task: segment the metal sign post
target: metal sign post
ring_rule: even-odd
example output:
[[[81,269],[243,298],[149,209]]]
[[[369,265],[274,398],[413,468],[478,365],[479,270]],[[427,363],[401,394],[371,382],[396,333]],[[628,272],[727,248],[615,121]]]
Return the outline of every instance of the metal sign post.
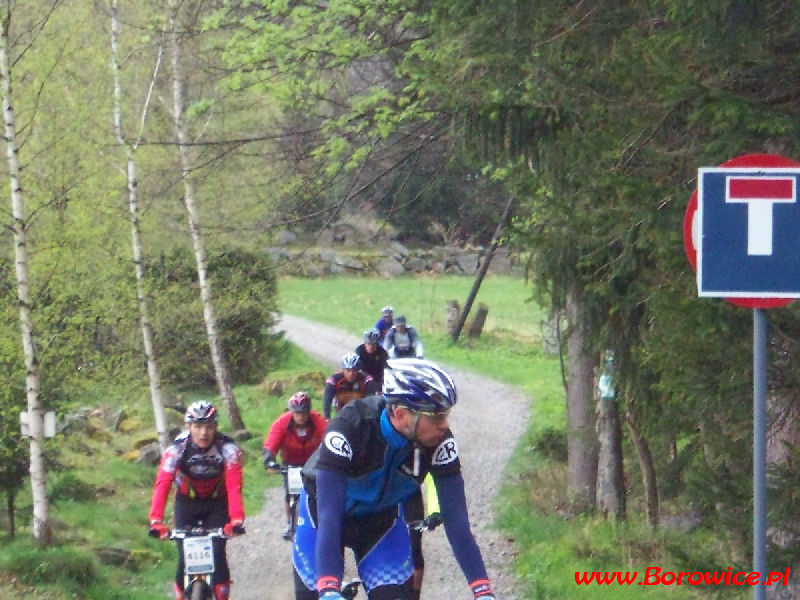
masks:
[[[767,574],[767,541],[766,537],[767,523],[766,431],[767,427],[766,405],[767,377],[767,335],[768,323],[765,311],[761,309],[753,309],[753,341],[754,357],[753,366],[754,376],[753,391],[754,395],[753,406],[753,488],[754,492],[753,525],[753,561],[754,571],[759,572],[763,583]],[[764,600],[765,596],[766,586],[757,584],[754,588],[754,600]]]

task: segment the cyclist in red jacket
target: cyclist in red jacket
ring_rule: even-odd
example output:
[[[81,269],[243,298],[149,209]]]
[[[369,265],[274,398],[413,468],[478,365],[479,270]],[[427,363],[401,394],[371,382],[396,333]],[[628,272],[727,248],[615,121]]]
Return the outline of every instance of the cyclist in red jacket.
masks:
[[[328,421],[319,413],[311,409],[311,399],[305,391],[299,391],[290,397],[288,404],[288,411],[280,416],[272,425],[265,439],[263,447],[264,464],[268,471],[276,472],[281,468],[274,458],[280,453],[284,465],[299,466],[304,464],[321,442]],[[283,534],[284,539],[289,539],[291,535],[291,513],[289,503],[289,496],[287,492],[285,499],[286,505],[287,527]]]
[[[163,539],[169,538],[170,529],[162,522],[172,483],[176,486],[174,509],[174,527],[182,529],[191,528],[200,520],[206,528],[223,528],[228,537],[235,535],[234,527],[243,525],[245,516],[242,495],[242,470],[241,451],[231,438],[217,432],[217,409],[206,400],[191,403],[185,414],[186,431],[177,437],[163,454],[155,482],[149,516],[151,532]],[[216,568],[213,578],[217,600],[228,600],[230,591],[230,573],[225,550],[226,539],[214,538],[213,549]],[[183,580],[184,572],[182,541],[178,540],[178,564],[174,588],[176,600],[184,600]]]

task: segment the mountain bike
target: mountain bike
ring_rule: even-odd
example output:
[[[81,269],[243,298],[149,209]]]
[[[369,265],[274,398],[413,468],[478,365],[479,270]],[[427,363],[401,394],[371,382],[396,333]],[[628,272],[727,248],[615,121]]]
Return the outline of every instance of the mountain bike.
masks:
[[[175,529],[170,532],[169,540],[183,540],[182,549],[184,561],[184,593],[186,600],[217,600],[212,581],[212,577],[215,570],[215,563],[213,549],[213,538],[229,539],[222,528],[206,529],[201,525],[187,529]],[[245,534],[244,526],[236,525],[233,533],[240,534]],[[158,533],[151,530],[150,535],[158,538]]]
[[[284,539],[289,540],[293,540],[297,525],[297,506],[303,487],[301,473],[302,465],[281,465],[279,471],[283,475],[285,492],[288,498],[288,503],[289,513],[287,525],[287,530],[284,535]]]

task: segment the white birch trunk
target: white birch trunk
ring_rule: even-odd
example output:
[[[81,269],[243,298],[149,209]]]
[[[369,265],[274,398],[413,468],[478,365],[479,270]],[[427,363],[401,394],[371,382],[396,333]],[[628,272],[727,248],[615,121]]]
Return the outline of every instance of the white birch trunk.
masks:
[[[127,161],[127,185],[129,204],[129,215],[131,226],[133,259],[136,277],[138,307],[148,374],[151,399],[159,444],[163,452],[169,444],[160,373],[154,344],[152,327],[149,316],[148,303],[144,282],[143,255],[138,214],[137,181],[136,174],[135,145],[127,144],[122,132],[120,70],[118,41],[120,29],[120,24],[117,13],[117,0],[110,0],[112,61],[114,84],[113,116],[115,133],[119,146],[125,150]],[[144,122],[147,109],[147,102],[141,115]]]
[[[245,427],[235,401],[218,333],[213,306],[211,286],[207,274],[207,262],[191,176],[191,170],[184,119],[183,80],[180,58],[180,46],[177,30],[177,2],[170,0],[170,31],[172,51],[174,120],[179,151],[184,189],[184,202],[187,212],[188,222],[193,242],[205,322],[212,360],[220,393],[234,429],[242,431]]]
[[[11,96],[10,73],[8,51],[8,22],[4,21],[0,38],[0,77],[2,81],[4,124],[11,192],[18,298],[20,314],[20,325],[26,372],[26,389],[30,445],[30,474],[33,504],[33,535],[41,546],[48,546],[51,541],[51,527],[46,482],[46,474],[44,456],[44,441],[43,410],[40,404],[39,393],[40,386],[39,367],[34,336],[28,278],[27,249],[27,226],[25,214],[23,189],[20,183],[15,118]]]

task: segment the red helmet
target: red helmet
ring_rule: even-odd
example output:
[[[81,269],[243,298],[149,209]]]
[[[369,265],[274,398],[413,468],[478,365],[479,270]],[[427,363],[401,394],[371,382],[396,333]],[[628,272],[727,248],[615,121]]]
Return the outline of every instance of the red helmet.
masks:
[[[288,402],[288,409],[292,412],[308,412],[311,408],[311,398],[305,391],[299,391],[291,396]]]

